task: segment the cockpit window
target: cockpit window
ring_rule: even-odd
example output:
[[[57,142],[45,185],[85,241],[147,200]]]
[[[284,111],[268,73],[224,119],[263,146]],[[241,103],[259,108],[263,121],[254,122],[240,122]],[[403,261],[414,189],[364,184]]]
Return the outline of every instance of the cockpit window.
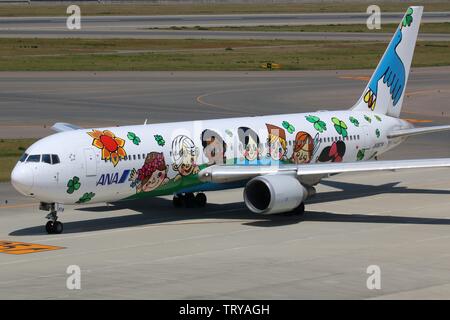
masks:
[[[43,156],[42,154],[42,159],[41,161],[48,164],[51,164],[51,159],[50,154],[44,154]]]
[[[24,153],[19,160],[20,162],[24,162],[28,156],[28,154],[26,153]]]
[[[54,155],[51,155],[52,160],[52,164],[56,164],[60,163],[60,160],[58,155],[52,154]]]
[[[27,158],[26,162],[40,162],[40,159],[41,155],[31,155]]]

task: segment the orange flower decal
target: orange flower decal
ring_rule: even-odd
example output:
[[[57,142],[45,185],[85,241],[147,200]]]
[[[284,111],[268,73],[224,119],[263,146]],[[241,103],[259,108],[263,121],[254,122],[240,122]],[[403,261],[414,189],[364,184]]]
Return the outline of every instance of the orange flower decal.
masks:
[[[87,133],[94,139],[92,145],[102,150],[101,159],[104,160],[111,160],[111,161],[115,167],[118,163],[120,158],[124,158],[127,154],[123,147],[125,144],[125,140],[117,137],[111,131],[107,130],[102,131],[93,129],[93,131]]]

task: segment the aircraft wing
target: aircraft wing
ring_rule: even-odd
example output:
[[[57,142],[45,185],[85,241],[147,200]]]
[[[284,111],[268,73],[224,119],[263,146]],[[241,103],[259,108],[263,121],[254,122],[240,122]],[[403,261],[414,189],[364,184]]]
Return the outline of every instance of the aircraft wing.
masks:
[[[57,132],[69,131],[82,129],[84,128],[68,123],[57,122],[59,123],[55,123],[51,128],[53,130]]]
[[[403,169],[432,168],[441,167],[450,167],[450,158],[442,158],[440,159],[430,159],[398,160],[375,161],[361,162],[339,163],[325,163],[303,164],[297,165],[293,164],[289,164],[277,166],[243,166],[215,165],[204,169],[199,172],[199,177],[202,181],[209,182],[223,183],[250,179],[257,176],[272,174],[295,174],[300,177],[313,176],[324,176],[341,173],[359,172],[380,171]]]
[[[389,138],[394,138],[410,136],[414,135],[430,133],[442,131],[450,130],[450,125],[444,125],[440,126],[435,126],[418,128],[404,129],[392,131],[386,136]]]

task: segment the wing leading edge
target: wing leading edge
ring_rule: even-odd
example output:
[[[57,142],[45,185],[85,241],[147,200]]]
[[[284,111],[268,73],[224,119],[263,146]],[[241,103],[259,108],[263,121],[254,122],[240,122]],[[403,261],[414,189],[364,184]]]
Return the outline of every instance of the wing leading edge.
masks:
[[[394,160],[344,163],[327,163],[300,165],[290,164],[278,166],[233,166],[215,165],[204,169],[199,172],[199,177],[202,181],[207,182],[223,183],[236,181],[247,180],[257,176],[272,174],[294,174],[300,177],[311,176],[323,176],[340,173],[380,171],[404,169],[432,168],[443,167],[450,167],[450,158],[443,158],[439,159],[425,159],[403,160]]]

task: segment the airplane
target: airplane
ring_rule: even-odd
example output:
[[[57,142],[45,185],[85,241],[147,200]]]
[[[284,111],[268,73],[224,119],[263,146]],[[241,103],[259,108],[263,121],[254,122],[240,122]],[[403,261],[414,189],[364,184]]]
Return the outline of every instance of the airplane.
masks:
[[[316,194],[315,186],[324,178],[336,174],[387,170],[450,167],[450,158],[383,161],[378,159],[382,154],[394,148],[411,136],[450,129],[450,125],[416,128],[409,122],[399,118],[423,9],[420,5],[408,8],[393,37],[366,87],[354,106],[347,110],[328,111],[221,119],[86,129],[67,123],[56,123],[52,128],[57,132],[38,141],[29,147],[18,161],[11,174],[11,182],[17,191],[40,202],[40,209],[48,212],[45,228],[49,234],[63,233],[63,225],[58,219],[58,213],[63,211],[65,205],[99,203],[169,195],[173,195],[173,204],[177,207],[203,207],[207,204],[206,191],[243,187],[244,203],[250,211],[260,214],[295,213],[300,215],[305,213],[305,202]]]

